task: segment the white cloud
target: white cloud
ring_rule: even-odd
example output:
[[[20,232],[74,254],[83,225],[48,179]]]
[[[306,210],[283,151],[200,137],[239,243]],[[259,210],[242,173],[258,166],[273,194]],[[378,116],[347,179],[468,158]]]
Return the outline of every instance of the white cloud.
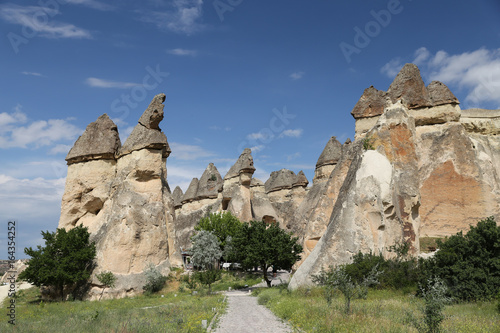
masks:
[[[67,154],[72,147],[71,145],[59,144],[50,149],[49,154],[53,155],[60,154]]]
[[[114,7],[96,0],[65,0],[67,3],[81,5],[94,9],[104,11],[106,11],[114,9]]]
[[[403,66],[403,65],[400,58],[395,58],[390,61],[384,65],[381,69],[381,73],[386,75],[391,78],[394,78],[399,72]]]
[[[194,160],[207,157],[214,156],[214,153],[208,151],[199,146],[194,145],[190,145],[173,142],[170,145],[172,152],[170,157],[180,160]]]
[[[301,155],[301,153],[300,152],[296,152],[296,153],[289,155],[287,155],[287,160],[288,162],[295,159],[299,158]]]
[[[197,55],[197,51],[195,50],[191,50],[179,48],[175,48],[177,49],[173,49],[167,50],[167,53],[170,54],[180,56],[195,56]]]
[[[0,114],[0,144],[0,148],[10,148],[15,147],[20,148],[48,146],[62,140],[74,140],[78,134],[84,132],[66,120],[54,119],[33,121],[26,126],[19,125],[27,122],[27,116],[21,110],[21,106],[17,105],[14,112],[10,114],[5,112]]]
[[[140,20],[155,24],[158,28],[171,31],[178,33],[183,33],[189,35],[203,30],[204,26],[198,22],[202,16],[202,12],[203,0],[173,0],[172,5],[174,10],[159,12],[161,11],[147,11],[149,12],[139,11],[142,15]]]
[[[263,150],[266,147],[263,145],[258,145],[250,148],[252,152],[252,153],[256,153]]]
[[[101,88],[111,88],[122,89],[126,89],[137,86],[140,86],[140,84],[127,82],[114,81],[90,77],[85,80],[86,84],[92,87]]]
[[[272,139],[275,136],[271,133],[263,132],[258,132],[254,133],[248,134],[246,138],[249,140],[257,140],[264,141]]]
[[[449,86],[454,86],[458,89],[464,90],[466,95],[465,102],[473,104],[472,106],[478,106],[483,103],[495,103],[500,106],[500,49],[490,50],[483,48],[473,51],[456,54],[449,54],[441,49],[433,55],[425,48],[419,48],[415,53],[413,62],[418,62],[422,75],[430,80],[436,80],[441,81]],[[383,69],[390,64],[393,60],[384,66]]]
[[[290,78],[294,80],[297,80],[302,78],[305,74],[304,72],[295,72],[291,74],[290,73]]]
[[[39,73],[35,72],[32,72],[24,71],[20,73],[24,75],[37,76],[42,77],[43,75]]]
[[[52,17],[60,13],[58,10],[46,7],[32,6],[21,6],[13,4],[4,4],[0,6],[0,18],[9,23],[23,26],[37,33],[39,37],[50,38],[92,38],[91,33],[84,29],[77,27],[72,24],[55,21]]]
[[[193,178],[200,178],[206,168],[200,167],[198,168],[190,166],[180,166],[169,164],[167,167],[167,179],[172,191],[174,190],[175,186],[180,186],[184,193],[187,189],[190,183]]]
[[[299,129],[301,128],[297,129],[289,129],[282,132],[279,137],[281,138],[285,137],[289,137],[298,138],[302,135],[303,131],[303,129]]]
[[[124,143],[135,127],[136,126],[130,126],[126,128],[123,131],[119,131],[119,134],[121,142]]]

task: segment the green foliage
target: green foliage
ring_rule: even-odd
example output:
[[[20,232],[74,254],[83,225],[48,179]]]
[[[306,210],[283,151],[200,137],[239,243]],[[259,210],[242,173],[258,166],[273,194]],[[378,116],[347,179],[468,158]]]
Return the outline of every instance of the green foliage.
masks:
[[[144,292],[146,295],[150,295],[159,291],[164,287],[168,277],[161,274],[157,268],[151,263],[150,263],[144,272],[146,279],[146,283],[143,287]]]
[[[199,281],[202,285],[208,286],[209,290],[210,293],[211,291],[211,285],[215,282],[221,279],[221,271],[217,269],[208,269],[208,270],[196,272],[195,275],[195,279]]]
[[[441,331],[441,324],[445,317],[443,313],[445,305],[451,302],[450,298],[446,296],[447,288],[444,282],[438,278],[429,279],[425,288],[421,288],[421,293],[424,300],[424,307],[420,309],[423,313],[423,318],[421,319],[416,318],[412,313],[407,313],[408,319],[407,317],[408,322],[414,326],[419,332],[428,333],[437,333]]]
[[[217,179],[216,175],[214,174],[212,174],[209,179],[211,181],[216,181]]]
[[[242,265],[243,269],[249,269],[260,266],[263,272],[264,279],[270,288],[271,282],[268,278],[267,273],[268,268],[272,266],[274,270],[290,270],[296,261],[300,260],[300,254],[303,250],[302,246],[298,244],[298,239],[279,227],[278,223],[267,224],[263,221],[252,221],[249,223],[244,223],[239,232],[232,242],[234,248],[233,255]]]
[[[220,247],[220,242],[215,234],[209,231],[201,230],[191,238],[193,243],[192,247],[190,251],[191,255],[191,260],[194,265],[199,267],[203,269],[207,269],[211,268],[216,260],[221,258],[222,254]]]
[[[496,225],[492,216],[484,220],[478,222],[477,226],[472,226],[467,234],[460,232],[442,242],[438,240],[439,251],[431,258],[422,262],[421,268],[423,273],[421,279],[423,283],[430,278],[436,276],[444,280],[449,289],[449,296],[459,300],[485,300],[492,299],[500,288],[500,227]]]
[[[105,289],[106,288],[113,288],[115,285],[116,280],[116,276],[111,272],[104,271],[99,274],[96,275],[97,278],[105,288],[104,288],[103,289],[100,297],[99,300],[101,299]]]
[[[497,310],[500,314],[500,288],[499,291],[497,295],[497,302],[498,300],[497,306]]]
[[[373,141],[371,137],[365,137],[363,140],[363,148],[365,151],[368,150],[375,150],[375,148],[372,141]]]
[[[378,276],[381,272],[377,270],[377,265],[365,276],[363,278],[361,282],[354,281],[348,273],[347,273],[345,264],[336,267],[330,266],[327,271],[323,270],[317,275],[313,276],[313,282],[326,287],[325,292],[325,296],[328,304],[331,305],[333,295],[335,290],[339,290],[343,294],[345,301],[345,305],[344,309],[346,314],[351,314],[350,306],[351,300],[359,298],[366,299],[368,292],[368,287],[378,284]]]
[[[60,292],[61,298],[64,301],[64,287],[70,287],[74,288],[87,282],[90,277],[93,266],[93,260],[96,254],[95,244],[89,242],[90,235],[86,227],[78,226],[67,231],[62,228],[57,230],[56,232],[42,231],[42,236],[45,241],[45,247],[38,245],[36,251],[31,248],[25,248],[24,251],[31,258],[28,263],[28,268],[19,275],[19,280],[25,280],[37,286],[51,286]]]
[[[258,300],[258,304],[262,305],[266,305],[271,299],[271,295],[266,293],[262,294],[260,294],[256,297],[258,297],[257,302]]]
[[[201,219],[197,225],[195,226],[195,230],[200,231],[202,230],[209,231],[216,235],[220,243],[220,248],[224,251],[228,242],[230,242],[230,239],[235,237],[243,224],[234,216],[229,212],[227,211],[222,213],[212,213],[205,217]]]

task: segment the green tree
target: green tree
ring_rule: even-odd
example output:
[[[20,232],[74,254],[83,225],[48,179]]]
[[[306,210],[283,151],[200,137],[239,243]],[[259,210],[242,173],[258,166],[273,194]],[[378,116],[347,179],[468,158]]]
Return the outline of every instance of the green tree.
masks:
[[[421,284],[425,284],[429,278],[438,277],[444,280],[449,289],[449,296],[459,300],[480,300],[493,298],[500,288],[500,229],[492,216],[484,220],[478,222],[476,226],[471,226],[470,230],[464,235],[460,232],[450,237],[443,242],[438,240],[439,251],[431,258],[421,262],[422,271]]]
[[[104,287],[103,289],[100,297],[99,300],[102,298],[105,288],[113,288],[115,285],[116,279],[115,275],[111,272],[107,272],[105,271],[98,274],[96,275],[97,279],[102,283]]]
[[[191,238],[192,242],[192,247],[190,251],[191,255],[191,260],[194,265],[199,267],[203,269],[208,269],[212,268],[215,261],[221,258],[222,254],[220,247],[220,242],[217,237],[211,232],[205,230],[201,230]]]
[[[202,284],[208,286],[209,290],[210,293],[211,291],[211,284],[221,279],[221,271],[217,269],[208,269],[208,270],[196,272],[195,275],[195,279],[201,283]]]
[[[75,287],[73,286],[84,283],[89,279],[93,266],[93,260],[96,254],[96,251],[94,242],[89,242],[90,235],[86,227],[78,226],[67,231],[63,228],[59,229],[55,232],[41,232],[42,236],[45,241],[45,247],[38,245],[36,251],[31,248],[25,248],[24,252],[32,258],[29,260],[27,269],[19,275],[19,279],[27,281],[39,287],[44,286],[49,287],[53,287],[60,292],[61,298],[64,301],[64,288],[67,286]]]
[[[264,221],[252,221],[249,223],[244,223],[238,233],[232,241],[233,250],[233,254],[242,265],[243,269],[249,269],[260,266],[263,272],[264,279],[269,287],[272,285],[267,275],[267,270],[272,266],[274,271],[282,269],[290,270],[295,263],[299,260],[302,252],[302,246],[298,244],[298,238],[291,235],[279,227],[277,223],[266,224]]]
[[[226,247],[227,243],[230,242],[230,239],[234,238],[240,229],[242,225],[238,218],[234,216],[228,211],[220,213],[211,213],[207,216],[201,219],[197,225],[195,226],[195,230],[200,231],[205,230],[213,233],[218,239],[220,243],[220,247],[223,252]]]
[[[153,263],[149,263],[147,267],[144,271],[144,274],[146,278],[146,284],[142,287],[146,295],[151,295],[149,294],[155,293],[159,291],[164,287],[168,277],[161,274],[159,270],[155,266]]]
[[[345,302],[345,310],[346,314],[350,314],[351,301],[354,299],[361,298],[366,299],[368,292],[368,287],[378,284],[378,277],[381,273],[376,266],[372,268],[368,275],[364,276],[361,282],[354,281],[346,270],[346,265],[341,265],[336,267],[330,266],[327,271],[323,270],[317,275],[313,276],[313,282],[326,287],[325,296],[330,306],[334,290],[338,290],[343,294]]]

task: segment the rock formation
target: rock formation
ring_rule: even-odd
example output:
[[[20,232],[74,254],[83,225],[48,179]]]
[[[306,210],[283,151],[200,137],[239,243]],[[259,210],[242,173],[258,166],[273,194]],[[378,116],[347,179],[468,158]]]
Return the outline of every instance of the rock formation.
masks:
[[[71,228],[77,225],[87,226],[91,235],[91,240],[96,242],[97,254],[91,289],[88,296],[91,300],[99,296],[102,290],[95,276],[102,271],[112,271],[117,278],[116,287],[112,289],[106,289],[105,297],[121,297],[141,293],[145,280],[143,272],[148,264],[152,263],[164,274],[168,273],[171,263],[180,264],[180,255],[174,235],[174,202],[166,180],[166,159],[170,152],[166,136],[157,125],[163,118],[164,93],[155,97],[122,147],[120,145],[117,128],[107,115],[100,116],[95,123],[90,124],[67,155],[68,173],[62,204],[59,227]]]

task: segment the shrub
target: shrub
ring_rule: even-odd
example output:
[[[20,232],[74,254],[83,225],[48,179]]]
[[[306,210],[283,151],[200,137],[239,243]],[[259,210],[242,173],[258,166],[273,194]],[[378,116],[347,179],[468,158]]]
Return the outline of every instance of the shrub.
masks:
[[[221,279],[221,271],[217,269],[209,269],[209,270],[197,272],[195,274],[195,278],[202,284],[208,286],[209,290],[210,293],[211,291],[211,285],[215,282]]]
[[[375,150],[375,148],[372,141],[373,141],[371,137],[365,137],[363,140],[363,148],[365,151],[368,150]]]
[[[100,297],[99,300],[102,298],[105,288],[112,288],[115,286],[116,278],[112,272],[108,272],[104,271],[99,274],[96,275],[97,278],[104,286]]]
[[[432,258],[422,261],[422,273],[421,281],[425,283],[430,277],[437,276],[444,280],[449,288],[448,295],[459,300],[488,300],[494,298],[500,287],[500,226],[497,226],[492,216],[484,220],[478,222],[477,226],[472,226],[465,236],[461,231],[443,242],[437,241],[440,249]]]
[[[161,290],[164,286],[167,280],[167,276],[162,275],[156,267],[151,263],[150,263],[144,272],[146,279],[146,283],[143,288],[146,295],[151,295],[149,294],[155,293]]]
[[[258,300],[258,304],[262,305],[266,305],[271,299],[271,295],[268,293],[261,293],[263,294],[259,294],[258,297],[257,302]]]

